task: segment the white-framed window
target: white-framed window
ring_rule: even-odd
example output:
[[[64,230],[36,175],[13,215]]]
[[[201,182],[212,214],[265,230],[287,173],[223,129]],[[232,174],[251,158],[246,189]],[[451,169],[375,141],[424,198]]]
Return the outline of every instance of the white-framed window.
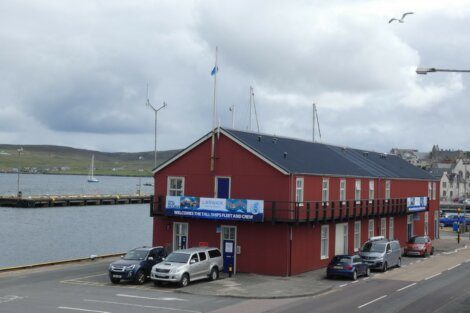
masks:
[[[437,186],[436,182],[433,182],[432,198],[432,200],[436,200],[436,190]]]
[[[173,222],[173,251],[181,249],[185,249],[189,247],[188,242],[188,223]]]
[[[386,218],[381,218],[381,225],[380,232],[380,236],[382,236],[386,237]]]
[[[322,184],[322,201],[325,202],[329,201],[329,179],[323,179]]]
[[[369,199],[372,200],[374,199],[375,188],[374,184],[374,180],[369,180]]]
[[[391,184],[390,180],[386,180],[385,183],[385,199],[390,199],[391,195]]]
[[[328,257],[328,253],[329,247],[328,249],[329,243],[329,225],[322,225],[321,228],[321,259],[327,259]]]
[[[373,237],[374,237],[374,220],[372,219],[371,218],[368,222],[368,231],[369,239]]]
[[[428,182],[428,198],[431,199],[432,199],[432,183],[430,182]]]
[[[184,196],[184,188],[185,178],[183,177],[174,177],[170,176],[168,177],[167,186],[167,195],[170,196]]]
[[[296,202],[302,203],[304,198],[304,178],[296,178]]]
[[[426,211],[425,213],[424,211],[424,235],[427,236],[429,232],[428,230],[429,224],[429,214],[427,213],[430,213]]]
[[[355,200],[358,201],[356,200],[361,200],[361,180],[356,180],[355,183]]]
[[[393,240],[394,238],[394,217],[390,217],[389,220],[389,240]]]
[[[442,187],[444,190],[447,186],[447,182],[442,182]]]
[[[341,179],[340,182],[340,199],[338,200],[342,201],[346,201],[346,181],[345,179]]]
[[[354,224],[354,252],[356,252],[360,249],[361,241],[361,221],[356,221]]]

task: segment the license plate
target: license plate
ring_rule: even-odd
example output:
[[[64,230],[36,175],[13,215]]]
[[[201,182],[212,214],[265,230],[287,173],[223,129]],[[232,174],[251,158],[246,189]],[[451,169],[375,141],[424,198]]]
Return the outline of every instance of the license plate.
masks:
[[[111,276],[114,278],[122,278],[122,276],[121,275],[117,275],[115,274]]]
[[[341,266],[334,266],[334,269],[343,269],[343,267]]]

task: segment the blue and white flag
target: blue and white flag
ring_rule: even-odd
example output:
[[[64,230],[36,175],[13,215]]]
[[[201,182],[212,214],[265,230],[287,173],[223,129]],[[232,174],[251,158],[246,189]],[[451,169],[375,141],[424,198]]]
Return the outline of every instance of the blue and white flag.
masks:
[[[218,70],[218,66],[215,66],[211,72],[211,76],[212,76],[216,75],[219,69]]]

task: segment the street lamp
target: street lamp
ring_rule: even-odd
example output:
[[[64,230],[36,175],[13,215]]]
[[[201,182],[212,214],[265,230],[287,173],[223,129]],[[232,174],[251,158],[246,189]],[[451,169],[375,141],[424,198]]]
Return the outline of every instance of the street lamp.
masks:
[[[167,106],[166,102],[163,102],[162,106],[155,108],[150,102],[148,96],[148,85],[147,87],[147,99],[146,106],[150,108],[154,111],[155,115],[155,134],[154,153],[154,166],[156,169],[157,165],[157,117],[158,111],[159,111]]]
[[[23,152],[23,148],[22,147],[18,149],[17,148],[18,156],[18,163],[17,180],[17,195],[19,199],[21,197],[20,192],[20,181],[21,163],[21,153]]]
[[[417,68],[416,71],[417,75],[418,74],[426,75],[427,73],[438,72],[449,72],[466,73],[470,73],[470,70],[464,70],[446,69],[428,68]]]
[[[139,185],[138,193],[139,197],[141,194],[141,181],[143,169],[141,168],[137,171],[139,171],[139,183],[138,187]],[[139,161],[141,161],[144,158],[141,156],[138,157]],[[138,162],[140,163],[142,162]],[[138,164],[140,165],[142,164]]]

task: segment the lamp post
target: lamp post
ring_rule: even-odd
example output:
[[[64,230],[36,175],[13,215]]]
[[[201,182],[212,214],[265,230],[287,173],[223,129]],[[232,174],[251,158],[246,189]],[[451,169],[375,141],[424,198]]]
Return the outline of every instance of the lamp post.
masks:
[[[466,73],[470,73],[470,70],[451,69],[446,69],[428,68],[417,68],[416,71],[417,75],[418,74],[426,75],[427,73],[440,72],[449,72]]]
[[[21,197],[20,190],[20,181],[21,163],[21,153],[23,152],[23,148],[22,147],[18,149],[17,148],[18,156],[18,163],[17,180],[17,197],[19,198]]]
[[[148,98],[148,85],[147,87],[147,99],[146,106],[147,106],[153,110],[155,115],[155,131],[154,150],[154,166],[156,169],[157,165],[157,117],[158,111],[159,111],[167,106],[166,102],[163,102],[162,106],[155,108],[150,102]]]
[[[139,182],[138,186],[139,186],[138,193],[139,197],[141,194],[141,181],[143,169],[141,168],[139,168]],[[140,156],[138,157],[139,161],[143,160],[143,158],[144,157]],[[140,163],[142,162],[139,162],[139,165],[141,165]]]

